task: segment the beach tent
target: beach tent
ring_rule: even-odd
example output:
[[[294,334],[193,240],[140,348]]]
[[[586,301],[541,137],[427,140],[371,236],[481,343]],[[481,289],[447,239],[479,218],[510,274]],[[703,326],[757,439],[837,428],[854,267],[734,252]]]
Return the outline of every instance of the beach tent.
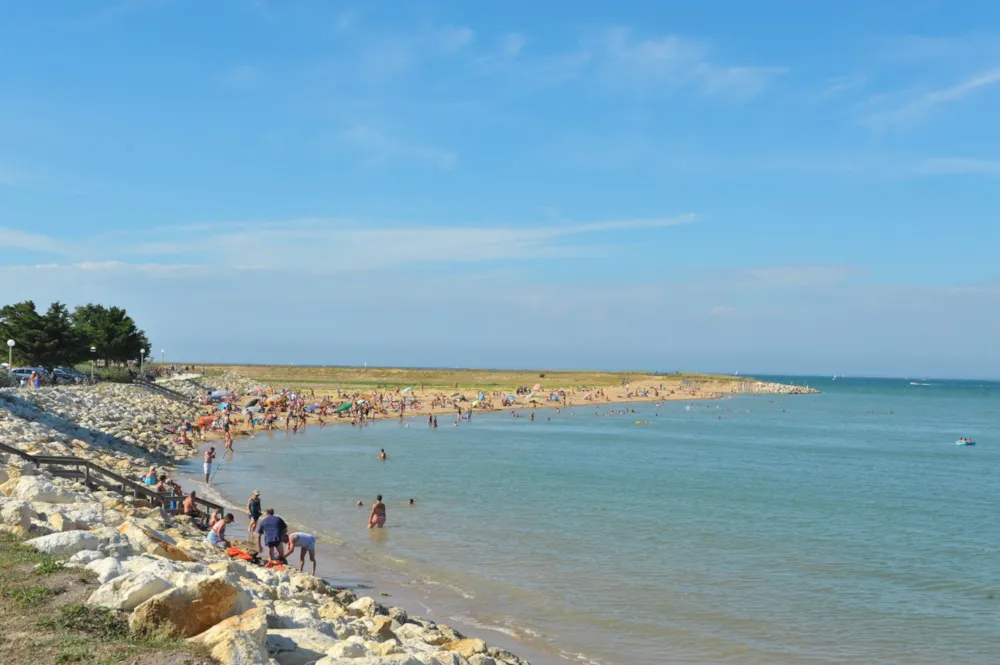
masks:
[[[340,413],[350,409],[352,406],[352,404],[348,402],[348,403],[343,404],[335,409],[335,413]]]
[[[412,387],[407,387],[402,390],[402,393],[408,393],[412,391]]]
[[[225,390],[217,390],[210,393],[210,398],[221,398],[229,396],[229,392]]]
[[[260,398],[256,398],[247,403],[247,407],[253,407],[257,406],[260,402]]]
[[[367,403],[368,400],[366,399],[358,399],[356,402],[356,404],[360,404]]]
[[[456,392],[451,395],[452,398],[457,398],[462,396],[462,393]]]
[[[517,399],[517,397],[516,396],[512,394],[509,394],[505,396],[505,399]]]

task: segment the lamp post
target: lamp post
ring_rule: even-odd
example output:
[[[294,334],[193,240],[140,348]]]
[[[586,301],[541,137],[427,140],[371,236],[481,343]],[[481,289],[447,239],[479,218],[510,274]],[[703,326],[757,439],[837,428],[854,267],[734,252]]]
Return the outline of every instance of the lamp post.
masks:
[[[140,348],[140,377],[142,374],[144,357],[146,352],[146,348],[142,348],[141,350]]]
[[[96,354],[95,356],[97,350],[95,346],[91,346],[90,351],[92,355],[92,362],[91,381],[92,385],[94,382],[94,378],[96,359]]]
[[[7,339],[7,345],[9,349],[8,368],[7,369],[9,375],[13,368],[12,365],[12,351],[15,345],[15,341],[12,339]]]

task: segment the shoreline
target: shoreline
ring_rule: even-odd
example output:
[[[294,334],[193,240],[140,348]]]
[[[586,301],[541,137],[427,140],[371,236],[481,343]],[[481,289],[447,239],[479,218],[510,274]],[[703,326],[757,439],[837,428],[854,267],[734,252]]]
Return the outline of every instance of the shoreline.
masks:
[[[462,597],[460,592],[438,582],[424,581],[443,590],[430,599],[403,579],[403,574],[384,565],[364,560],[348,546],[337,542],[337,537],[318,530],[305,519],[283,516],[291,531],[295,526],[317,537],[317,577],[328,582],[331,586],[382,599],[406,610],[409,614],[445,623],[469,635],[480,638],[514,653],[532,665],[558,665],[570,662],[585,664],[592,662],[586,659],[570,658],[556,646],[546,649],[530,643],[506,628],[486,625],[458,616],[443,605],[461,603],[455,600],[449,600],[446,596]],[[240,539],[244,538],[247,518],[244,508],[229,494],[215,486],[208,486],[205,495],[211,500],[231,508],[237,515]],[[206,487],[198,473],[181,476],[200,488]],[[291,567],[298,567],[298,554],[288,560]],[[358,515],[359,524],[363,523],[368,505]],[[267,485],[260,484],[262,494],[269,494]],[[198,472],[197,464],[192,464],[192,471]],[[306,569],[311,565],[307,558]],[[458,612],[462,608],[452,607]],[[428,601],[437,606],[428,605]]]
[[[707,381],[692,386],[682,383],[675,386],[637,386],[633,394],[627,386],[568,389],[558,388],[540,391],[553,393],[566,392],[566,400],[562,402],[546,399],[506,406],[472,407],[481,391],[464,389],[454,392],[449,399],[461,394],[461,403],[408,409],[403,412],[381,412],[369,417],[373,422],[425,418],[429,416],[456,415],[459,405],[464,413],[483,415],[510,412],[518,413],[540,409],[579,409],[620,404],[660,404],[670,401],[694,401],[719,400],[735,395],[770,396],[819,394],[818,390],[798,385],[759,381],[749,378],[745,380],[727,382]],[[226,386],[234,382],[253,385],[259,388],[263,386],[244,377],[224,374],[218,377],[189,374],[157,380],[167,386],[175,382],[203,384],[217,378],[223,380],[216,385]],[[320,424],[316,415],[308,413],[301,427],[335,425],[356,425],[352,418],[335,416]],[[253,434],[240,423],[233,431],[233,441],[251,438]],[[333,398],[331,393],[310,394],[309,401],[328,399],[343,401],[344,397]],[[203,435],[203,441],[223,440],[224,436],[220,432],[210,431]],[[215,413],[214,407],[201,406],[201,414],[206,415]],[[444,393],[428,394],[432,401],[446,397]],[[402,394],[398,391],[380,394],[403,398]],[[248,399],[245,394],[239,394],[241,401]],[[671,377],[658,377],[669,382]],[[412,392],[411,396],[419,396],[418,392]],[[724,390],[735,387],[740,390]]]
[[[382,607],[374,598],[357,600],[353,592],[315,589],[316,579],[292,570],[275,575],[223,557],[203,541],[204,535],[183,518],[173,518],[142,501],[87,489],[81,483],[51,476],[44,471],[27,475],[22,464],[0,472],[15,479],[15,487],[4,486],[7,495],[31,496],[19,476],[40,475],[48,485],[66,489],[82,505],[104,501],[103,522],[65,510],[73,519],[44,523],[52,511],[30,504],[31,523],[19,522],[20,534],[37,537],[30,543],[60,553],[65,540],[83,538],[91,548],[88,532],[102,532],[93,561],[104,557],[116,576],[104,582],[97,597],[126,612],[138,611],[140,605],[116,597],[125,580],[147,579],[141,575],[160,574],[157,593],[181,588],[187,568],[169,561],[196,561],[202,574],[224,575],[226,584],[253,596],[240,606],[248,608],[242,617],[267,617],[268,630],[256,633],[255,653],[262,653],[264,636],[282,628],[329,630],[317,614],[322,606],[339,617],[351,617],[354,634],[373,638],[372,622],[386,616],[393,619],[388,629],[393,647],[365,641],[365,653],[408,653],[415,657],[448,652],[450,643],[476,657],[454,662],[521,665],[524,661],[503,648],[490,650],[480,640],[466,640],[460,633],[433,621],[407,617],[406,609]],[[31,454],[83,457],[135,479],[152,464],[182,473],[188,464],[198,468],[198,451],[220,437],[213,435],[191,447],[177,443],[167,429],[203,411],[198,405],[170,400],[141,386],[103,384],[96,387],[52,387],[35,391],[20,389],[0,391],[0,439]],[[340,580],[367,592],[389,586],[394,596],[433,611],[404,581],[376,579],[357,558],[347,563],[347,553],[324,547],[322,558],[330,563],[317,568],[318,573],[334,572],[327,567],[342,565],[351,576]],[[663,401],[719,399],[724,393],[697,391],[636,399],[635,394],[605,394],[608,399],[560,404],[551,401],[482,411],[480,415],[501,415],[503,411],[545,408],[603,408],[620,403],[648,404]],[[493,634],[493,644],[510,644],[518,651],[536,651],[536,647],[495,628],[448,615],[443,620],[470,626],[472,634]],[[293,601],[298,609],[274,605],[275,589],[286,605],[294,599],[282,586],[293,583],[313,594]],[[569,656],[538,651],[537,663],[560,662]],[[407,413],[402,419],[426,417],[428,412],[455,413],[450,407]],[[185,386],[198,394],[207,378],[198,377]],[[315,616],[316,625],[293,618],[303,611]],[[245,529],[237,524],[229,535],[242,540]],[[446,645],[433,635],[440,633],[452,636]],[[401,417],[384,415],[377,420],[390,421]],[[210,493],[230,499],[214,487]],[[240,505],[232,512],[245,514]]]

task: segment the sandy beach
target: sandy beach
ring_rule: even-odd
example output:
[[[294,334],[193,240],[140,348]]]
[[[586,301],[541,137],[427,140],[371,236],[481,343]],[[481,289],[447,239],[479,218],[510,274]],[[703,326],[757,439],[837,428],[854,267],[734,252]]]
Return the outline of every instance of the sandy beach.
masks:
[[[339,407],[360,401],[373,407],[367,418],[377,420],[460,415],[505,411],[519,416],[537,409],[579,409],[626,403],[658,403],[681,400],[709,400],[735,394],[801,394],[816,392],[807,388],[757,381],[751,378],[720,375],[686,374],[649,374],[598,372],[558,372],[485,370],[443,370],[376,368],[336,368],[257,366],[209,366],[201,371],[179,373],[159,379],[159,383],[177,388],[193,398],[204,397],[210,388],[232,391],[236,396],[235,407],[241,407],[257,396],[265,398],[284,395],[300,397],[305,404],[324,407],[322,412],[304,412],[300,426],[358,423],[351,410],[335,413]],[[232,416],[234,439],[252,434],[245,417]],[[214,405],[205,405],[201,415],[216,414]],[[222,438],[216,429],[204,433],[207,439]],[[282,416],[288,410],[282,403],[276,409]]]
[[[40,550],[97,573],[101,584],[87,602],[114,609],[145,630],[168,629],[207,645],[217,662],[295,665],[304,662],[400,665],[522,665],[525,661],[507,650],[519,651],[539,663],[557,662],[557,656],[529,648],[509,634],[443,617],[418,619],[407,613],[428,607],[417,594],[409,594],[404,583],[376,575],[339,555],[337,545],[321,542],[319,576],[330,575],[332,586],[292,569],[269,570],[230,558],[204,541],[204,535],[190,519],[173,516],[144,499],[87,487],[79,480],[66,480],[11,453],[2,456],[4,528]],[[252,551],[256,543],[238,543],[247,533],[241,497],[225,497],[208,488],[198,473],[177,473],[175,464],[194,472],[200,464],[199,449],[179,439],[181,422],[221,412],[217,404],[201,405],[199,399],[222,385],[232,391],[233,416],[255,395],[281,395],[282,389],[232,372],[214,375],[177,375],[162,382],[171,392],[135,385],[106,385],[0,391],[0,441],[23,455],[75,456],[137,481],[152,466],[176,480],[178,501],[191,490],[230,506],[237,519],[230,527],[230,539]],[[378,420],[458,414],[458,409],[486,414],[501,411],[529,412],[543,408],[608,410],[608,404],[710,399],[732,392],[799,392],[798,387],[714,379],[646,377],[644,381],[627,380],[616,386],[544,387],[540,385],[462,386],[450,393],[435,386],[361,391],[352,385],[322,391],[299,386],[301,399],[312,404],[373,404],[370,416]],[[191,622],[177,617],[180,608],[223,586],[230,600],[209,618]],[[310,429],[319,424],[319,411],[305,417]],[[331,416],[327,423],[350,423],[352,418]],[[513,405],[498,405],[509,393],[516,398]],[[233,436],[245,437],[249,432],[237,424]],[[206,443],[222,436],[220,432],[208,431]],[[466,639],[465,631],[489,640]],[[407,607],[386,607],[387,600]],[[254,444],[242,437],[241,446]]]

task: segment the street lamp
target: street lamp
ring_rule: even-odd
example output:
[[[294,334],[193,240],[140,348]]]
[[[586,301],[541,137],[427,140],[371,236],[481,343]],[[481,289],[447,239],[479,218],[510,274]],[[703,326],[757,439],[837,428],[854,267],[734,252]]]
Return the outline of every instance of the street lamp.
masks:
[[[9,375],[13,369],[12,364],[12,351],[15,345],[15,341],[12,339],[7,339],[7,345],[9,348],[9,352],[8,367],[7,369]]]
[[[141,350],[140,348],[140,376],[142,375],[143,363],[144,357],[146,352],[146,348],[142,348]]]
[[[92,355],[92,361],[91,382],[93,385],[94,381],[94,376],[96,360],[95,361],[96,356],[95,355],[97,350],[95,346],[91,346],[90,351]]]

